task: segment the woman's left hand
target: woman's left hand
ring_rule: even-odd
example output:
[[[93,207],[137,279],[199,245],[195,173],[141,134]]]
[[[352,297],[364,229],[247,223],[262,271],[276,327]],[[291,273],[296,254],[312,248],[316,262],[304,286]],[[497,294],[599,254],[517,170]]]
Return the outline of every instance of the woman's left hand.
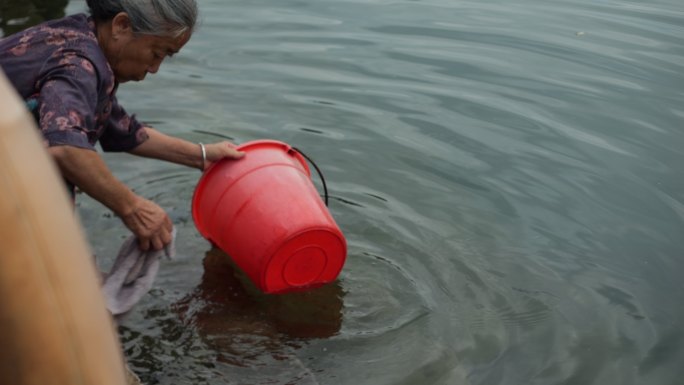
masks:
[[[204,165],[204,171],[213,163],[225,158],[232,159],[239,159],[243,157],[245,153],[236,149],[236,145],[228,141],[224,141],[216,143],[208,144],[205,145],[206,155],[206,162]]]
[[[203,171],[207,169],[210,165],[222,159],[238,159],[244,156],[244,152],[238,151],[235,144],[228,141],[224,141],[213,143],[200,145],[197,143],[174,137],[165,134],[150,127],[145,127],[145,132],[149,138],[129,152],[139,156],[159,159],[199,169]],[[204,146],[204,160],[203,155],[202,146]]]

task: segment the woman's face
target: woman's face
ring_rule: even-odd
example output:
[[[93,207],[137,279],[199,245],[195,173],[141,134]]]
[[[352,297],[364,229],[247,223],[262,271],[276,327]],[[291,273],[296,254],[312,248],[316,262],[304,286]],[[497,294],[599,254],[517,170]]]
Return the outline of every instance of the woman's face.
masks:
[[[142,81],[148,73],[156,73],[165,58],[176,53],[186,44],[190,37],[190,33],[186,33],[176,37],[166,37],[147,35],[136,35],[131,29],[128,17],[125,13],[121,13],[112,20],[110,34],[98,34],[98,37],[103,36],[101,42],[104,52],[117,80],[122,83],[129,81]]]

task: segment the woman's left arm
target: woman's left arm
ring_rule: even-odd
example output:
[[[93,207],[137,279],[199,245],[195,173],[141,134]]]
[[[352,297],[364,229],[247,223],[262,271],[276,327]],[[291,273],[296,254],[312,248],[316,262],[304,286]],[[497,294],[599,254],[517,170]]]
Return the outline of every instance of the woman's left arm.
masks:
[[[235,159],[241,158],[245,154],[236,149],[234,144],[228,141],[213,143],[204,145],[206,153],[206,163],[203,165],[203,156],[200,144],[167,135],[160,132],[150,127],[143,127],[149,137],[146,141],[137,146],[129,152],[135,155],[167,161],[204,170],[212,163],[224,158]]]

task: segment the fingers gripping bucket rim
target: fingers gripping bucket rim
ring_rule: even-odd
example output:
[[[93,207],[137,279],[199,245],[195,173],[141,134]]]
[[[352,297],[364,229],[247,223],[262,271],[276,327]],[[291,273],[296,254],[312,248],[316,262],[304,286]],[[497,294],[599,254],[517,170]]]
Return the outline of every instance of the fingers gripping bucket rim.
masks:
[[[311,173],[304,156],[286,143],[270,140],[260,140],[243,144],[237,148],[247,154],[241,160],[226,160],[213,165],[201,176],[194,193],[192,203],[192,213],[197,229],[203,236],[228,254],[258,288],[267,293],[276,293],[303,290],[334,281],[340,272],[346,259],[346,240],[319,195],[311,180]]]

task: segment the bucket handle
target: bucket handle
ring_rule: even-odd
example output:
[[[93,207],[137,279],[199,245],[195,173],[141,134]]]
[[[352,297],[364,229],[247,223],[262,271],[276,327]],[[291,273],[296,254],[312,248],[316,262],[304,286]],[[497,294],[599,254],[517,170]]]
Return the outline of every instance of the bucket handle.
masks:
[[[319,176],[322,182],[323,187],[324,191],[324,201],[327,208],[328,205],[328,191],[326,182],[324,177],[321,171],[314,161],[308,156],[299,149],[295,147],[292,147],[293,150],[297,152],[304,157],[307,161],[313,165]]]

